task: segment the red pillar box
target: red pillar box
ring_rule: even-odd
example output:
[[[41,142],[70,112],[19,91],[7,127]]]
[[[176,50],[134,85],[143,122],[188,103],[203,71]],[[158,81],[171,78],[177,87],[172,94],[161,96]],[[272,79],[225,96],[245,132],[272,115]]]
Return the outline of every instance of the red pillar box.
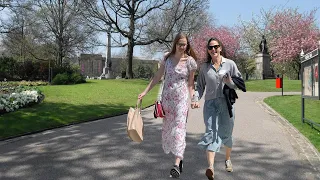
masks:
[[[279,77],[279,79],[277,76],[276,81],[276,88],[282,88],[282,78]]]

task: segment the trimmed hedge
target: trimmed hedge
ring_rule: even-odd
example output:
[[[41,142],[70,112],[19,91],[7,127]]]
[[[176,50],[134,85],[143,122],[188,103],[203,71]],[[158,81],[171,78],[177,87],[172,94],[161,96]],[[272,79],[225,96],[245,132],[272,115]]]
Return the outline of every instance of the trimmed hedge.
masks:
[[[81,74],[77,73],[67,74],[69,73],[63,73],[61,74],[57,74],[54,78],[51,83],[54,85],[59,85],[76,84],[84,83],[86,82],[85,77],[84,78]]]

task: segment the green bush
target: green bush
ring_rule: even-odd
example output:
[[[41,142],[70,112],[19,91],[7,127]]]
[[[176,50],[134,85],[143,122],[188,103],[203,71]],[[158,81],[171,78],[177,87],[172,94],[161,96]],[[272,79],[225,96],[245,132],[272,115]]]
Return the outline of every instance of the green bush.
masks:
[[[17,61],[11,57],[0,57],[0,80],[5,80],[3,79],[12,80],[14,75],[15,75],[16,71]]]
[[[71,83],[76,84],[84,83],[87,81],[85,79],[81,74],[77,73],[72,73],[71,77],[70,78]]]
[[[134,78],[144,78],[149,79],[153,76],[156,71],[153,71],[152,66],[153,65],[146,64],[148,65],[142,64],[141,62],[139,63],[140,64],[134,65],[133,69],[134,73]]]
[[[62,73],[64,74],[58,74],[53,78],[52,83],[52,84],[57,85],[64,85],[69,84],[70,80],[70,76],[66,73]]]
[[[61,85],[74,84],[85,83],[86,81],[85,79],[81,74],[77,73],[67,74],[69,73],[65,73],[61,74],[57,74],[52,81],[52,84],[57,85]]]

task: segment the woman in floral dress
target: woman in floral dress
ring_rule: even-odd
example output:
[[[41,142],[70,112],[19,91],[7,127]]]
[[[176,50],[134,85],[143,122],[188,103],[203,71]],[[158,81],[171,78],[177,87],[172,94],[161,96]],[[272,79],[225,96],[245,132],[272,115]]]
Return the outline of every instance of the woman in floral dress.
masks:
[[[175,178],[179,177],[182,171],[182,162],[186,144],[185,137],[186,139],[186,127],[189,105],[189,96],[193,98],[194,92],[194,73],[197,68],[196,57],[191,47],[188,39],[186,35],[180,32],[175,38],[171,51],[171,52],[165,54],[164,58],[160,61],[160,68],[145,90],[137,98],[142,99],[160,80],[164,73],[165,75],[165,81],[162,94],[162,103],[165,116],[163,119],[162,134],[162,145],[163,149],[166,154],[172,153],[175,157],[175,162],[173,167],[170,171],[170,175]]]

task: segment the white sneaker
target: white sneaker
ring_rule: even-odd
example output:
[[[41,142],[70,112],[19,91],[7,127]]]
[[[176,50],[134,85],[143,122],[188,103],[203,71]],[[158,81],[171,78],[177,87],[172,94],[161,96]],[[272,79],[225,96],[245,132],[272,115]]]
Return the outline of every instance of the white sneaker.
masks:
[[[231,160],[226,160],[225,163],[225,167],[226,171],[230,172],[234,172],[233,171]]]

